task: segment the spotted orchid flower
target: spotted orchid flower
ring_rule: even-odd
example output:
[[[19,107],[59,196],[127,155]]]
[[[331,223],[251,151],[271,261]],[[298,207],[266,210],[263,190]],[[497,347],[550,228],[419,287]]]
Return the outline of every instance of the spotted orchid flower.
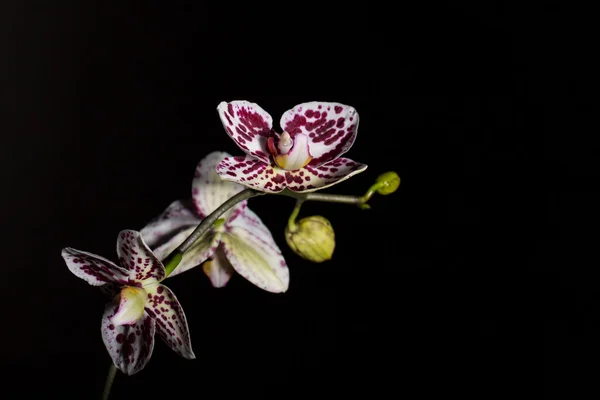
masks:
[[[261,191],[277,193],[286,188],[295,192],[310,192],[329,187],[365,170],[368,166],[340,156],[350,149],[356,138],[359,121],[359,116],[354,108],[339,103],[323,102],[314,102],[302,103],[285,112],[281,118],[280,123],[283,133],[278,135],[272,128],[272,117],[257,104],[246,101],[221,102],[217,109],[226,132],[246,154],[246,156],[229,157],[221,161],[217,167],[217,173],[224,179]]]
[[[262,289],[274,293],[285,292],[289,284],[289,272],[282,254],[269,230],[255,213],[247,207],[247,200],[239,203],[223,214],[220,221],[212,227],[184,254],[181,261],[170,276],[182,273],[203,263],[203,271],[209,278],[214,287],[224,287],[228,282],[235,271],[252,283]],[[157,218],[141,230],[141,234],[150,246],[154,248],[154,254],[163,260],[186,239],[203,219],[231,197],[245,188],[235,183],[222,180],[215,171],[216,166],[223,158],[231,156],[223,152],[212,152],[197,165],[192,185],[192,204],[182,201],[175,201]]]
[[[165,268],[148,247],[139,232],[131,230],[125,230],[118,233],[117,250],[120,266],[100,256],[71,248],[63,248],[62,255],[70,271],[93,286],[101,286],[108,292],[118,293],[106,307],[102,319],[101,327],[102,339],[116,367],[128,375],[135,374],[144,368],[152,355],[156,330],[169,347],[184,358],[192,359],[196,357],[192,350],[186,317],[180,304],[171,290],[160,283],[165,277]]]

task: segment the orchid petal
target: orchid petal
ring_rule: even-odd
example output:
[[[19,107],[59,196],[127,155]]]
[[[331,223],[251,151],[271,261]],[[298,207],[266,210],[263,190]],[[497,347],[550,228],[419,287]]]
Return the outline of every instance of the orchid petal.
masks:
[[[218,165],[216,169],[217,174],[224,180],[234,182],[250,188],[266,192],[278,193],[285,188],[285,171],[262,162],[250,156],[244,157],[228,157],[222,160]]]
[[[128,280],[129,272],[110,261],[104,258],[94,254],[70,248],[64,248],[61,253],[69,269],[73,274],[94,286],[100,286],[110,282],[125,284]]]
[[[119,307],[113,301],[106,306],[102,320],[101,329],[103,341],[116,367],[126,374],[129,375],[135,374],[144,368],[148,362],[152,354],[154,346],[155,322],[151,316],[146,313],[138,320],[130,325],[116,325],[112,320]]]
[[[197,210],[201,217],[206,217],[231,197],[242,191],[244,187],[238,184],[221,179],[215,170],[220,161],[227,157],[231,157],[229,153],[223,152],[212,152],[203,159],[197,166],[192,186],[193,199]],[[230,217],[234,217],[245,209],[247,201],[246,200],[239,203],[220,216],[227,221]]]
[[[158,333],[170,348],[182,357],[189,359],[195,358],[191,345],[190,336],[186,317],[179,302],[171,290],[167,287],[160,284],[147,287],[148,297],[148,301],[146,304],[146,312],[152,316],[156,322]]]
[[[294,136],[298,134],[307,134],[310,139],[310,152],[313,158],[309,165],[314,167],[322,165],[339,157],[351,148],[356,138],[359,121],[359,116],[354,108],[343,104],[330,102],[309,102],[298,105],[283,114],[280,121],[281,128]]]
[[[190,249],[184,253],[182,259],[178,265],[169,276],[170,277],[180,274],[199,265],[213,255],[216,250],[219,243],[219,236],[209,229],[201,238],[194,243]],[[163,245],[154,250],[155,255],[163,260],[192,234],[195,228],[195,226],[179,233]]]
[[[224,251],[228,260],[237,272],[255,285],[267,291],[277,293],[287,291],[289,284],[289,272],[285,261],[273,237],[268,229],[256,214],[247,208],[244,213],[227,225],[227,231],[223,233],[221,238]]]
[[[223,125],[227,133],[246,154],[256,157],[265,163],[269,163],[269,154],[267,144],[267,137],[272,127],[272,117],[257,104],[246,101],[233,101],[229,103],[223,101],[218,105],[217,109]]]
[[[212,257],[212,259],[205,262],[202,267],[203,271],[208,277],[212,283],[213,287],[220,288],[224,287],[228,282],[235,271],[230,263],[225,256],[223,249],[219,247]]]
[[[117,244],[117,253],[122,267],[129,269],[130,279],[135,282],[142,282],[151,279],[162,280],[165,276],[165,268],[161,262],[147,246],[139,232],[131,230],[124,230],[119,233]]]
[[[192,211],[194,206],[178,199],[172,203],[156,218],[147,224],[140,232],[146,244],[151,248],[162,244],[168,239],[182,229],[191,226],[199,224],[200,220]]]
[[[147,300],[147,293],[143,288],[126,286],[121,290],[120,295],[119,308],[112,318],[112,322],[117,326],[124,325],[130,325],[136,322],[143,316],[145,304]]]
[[[346,158],[339,158],[327,164],[317,167],[313,167],[307,166],[301,170],[285,172],[286,182],[286,187],[292,191],[302,193],[311,192],[329,187],[341,182],[367,169],[367,165],[358,163]]]

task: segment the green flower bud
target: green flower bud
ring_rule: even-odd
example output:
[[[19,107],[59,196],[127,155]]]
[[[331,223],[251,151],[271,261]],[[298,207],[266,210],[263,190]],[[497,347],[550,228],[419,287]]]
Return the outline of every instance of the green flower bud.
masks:
[[[387,195],[392,193],[396,191],[399,186],[401,181],[399,176],[395,171],[392,171],[381,174],[376,180],[377,188],[377,192],[381,195]]]
[[[318,263],[331,259],[335,246],[335,235],[331,223],[325,218],[321,216],[311,216],[301,219],[296,223],[287,225],[285,231],[286,240],[291,249],[298,255],[307,260]]]

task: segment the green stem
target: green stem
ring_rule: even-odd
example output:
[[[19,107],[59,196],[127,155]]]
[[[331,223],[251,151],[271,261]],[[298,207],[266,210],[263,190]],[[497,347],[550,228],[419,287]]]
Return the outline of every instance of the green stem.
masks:
[[[312,192],[308,193],[298,193],[285,189],[285,190],[276,194],[294,198],[303,201],[312,201],[329,202],[349,204],[356,205],[362,208],[368,207],[366,203],[370,198],[374,191],[369,190],[365,196],[358,196],[346,195],[332,194],[316,193]]]
[[[304,201],[305,200],[297,199],[296,204],[288,220],[288,228],[291,232],[295,232],[297,229],[297,225],[296,227],[295,221],[299,213],[301,207]]]
[[[215,210],[205,218],[201,222],[187,239],[167,257],[167,261],[165,262],[166,276],[168,276],[177,266],[181,260],[182,256],[213,224],[222,214],[239,202],[258,196],[264,195],[268,193],[258,191],[251,189],[245,189],[230,198],[222,204]]]
[[[109,397],[112,386],[117,370],[117,368],[114,363],[111,363],[106,379],[102,397],[102,400],[107,400]]]

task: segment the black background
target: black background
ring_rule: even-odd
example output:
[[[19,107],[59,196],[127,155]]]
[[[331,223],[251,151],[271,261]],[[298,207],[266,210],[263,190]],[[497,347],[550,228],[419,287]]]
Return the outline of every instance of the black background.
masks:
[[[282,231],[294,201],[288,198],[267,197],[250,200],[250,206],[272,230],[292,271],[289,291],[281,296],[263,292],[236,275],[225,289],[213,289],[199,268],[168,281],[187,313],[197,360],[180,359],[158,340],[150,364],[134,377],[117,376],[111,398],[177,396],[237,398],[241,396],[290,398],[296,395],[430,398],[441,395],[481,398],[520,393],[535,397],[576,396],[590,390],[598,372],[598,280],[594,280],[597,208],[594,134],[597,130],[591,84],[593,67],[592,12],[560,3],[541,5],[493,2],[426,3],[419,6],[308,2],[285,4],[166,2],[79,3],[74,2],[3,2],[0,15],[1,64],[2,284],[2,397],[99,398],[110,361],[98,330],[105,299],[100,292],[69,273],[59,253],[66,245],[114,259],[116,236],[121,229],[139,229],[175,199],[189,197],[194,167],[203,156],[216,150],[242,154],[223,130],[215,108],[220,101],[244,99],[260,104],[278,123],[281,113],[302,101],[337,101],[354,106],[361,116],[358,138],[347,157],[370,165],[366,172],[326,191],[360,195],[382,171],[395,170],[403,177],[400,190],[389,197],[374,197],[369,212],[342,205],[306,204],[301,215],[322,214],[332,221],[338,237],[332,261],[314,265],[295,256],[286,246]]]

